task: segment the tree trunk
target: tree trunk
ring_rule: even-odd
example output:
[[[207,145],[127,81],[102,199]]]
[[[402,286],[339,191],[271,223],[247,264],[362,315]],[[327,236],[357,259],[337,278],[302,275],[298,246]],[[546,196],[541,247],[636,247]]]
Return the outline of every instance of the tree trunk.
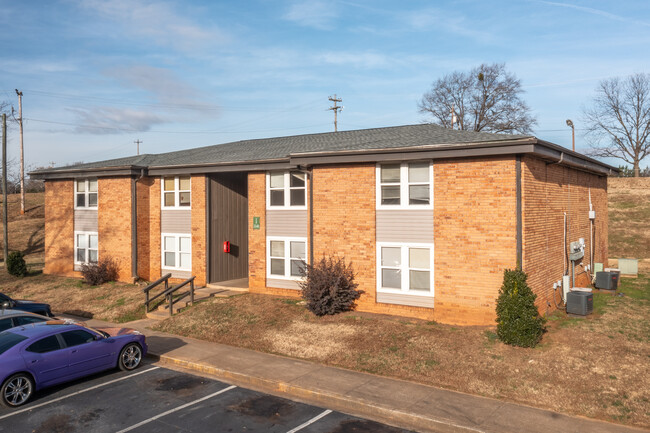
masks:
[[[634,173],[634,177],[636,178],[640,177],[639,161],[636,159],[635,159],[633,167]]]

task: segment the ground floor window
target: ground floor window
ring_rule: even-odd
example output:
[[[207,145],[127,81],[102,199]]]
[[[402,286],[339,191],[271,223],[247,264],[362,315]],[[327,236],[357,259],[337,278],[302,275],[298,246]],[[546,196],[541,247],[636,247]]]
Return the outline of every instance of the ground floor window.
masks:
[[[180,234],[162,233],[162,268],[169,269],[184,270],[191,271],[191,236],[188,234]]]
[[[81,264],[84,263],[96,263],[98,260],[98,234],[95,232],[75,232],[75,243],[74,247],[75,255],[75,263]]]
[[[301,279],[305,273],[306,253],[307,243],[306,238],[289,238],[267,237],[267,276],[270,278]]]
[[[426,244],[377,243],[377,256],[378,260],[377,271],[378,291],[387,293],[408,294],[426,296],[433,296],[434,291],[433,278],[433,244]]]

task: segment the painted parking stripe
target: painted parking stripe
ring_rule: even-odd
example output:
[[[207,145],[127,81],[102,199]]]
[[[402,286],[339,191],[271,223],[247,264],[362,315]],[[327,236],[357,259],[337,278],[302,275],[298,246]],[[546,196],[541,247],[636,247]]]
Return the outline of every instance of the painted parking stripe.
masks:
[[[153,421],[175,412],[186,408],[193,405],[209,399],[216,396],[236,388],[237,387],[233,385],[209,395],[177,407],[173,409],[167,411],[140,422],[125,429],[119,431],[116,433],[124,433],[135,429],[143,425],[145,425]]]
[[[52,400],[20,409],[4,415],[0,416],[0,420],[25,412],[63,400],[104,386],[128,379],[143,374],[153,371],[161,367],[152,367],[152,368],[125,376],[78,391],[68,395],[59,397]]]
[[[295,433],[312,424],[329,414],[332,413],[332,410],[325,410],[320,414],[302,424],[291,430],[286,433]]]

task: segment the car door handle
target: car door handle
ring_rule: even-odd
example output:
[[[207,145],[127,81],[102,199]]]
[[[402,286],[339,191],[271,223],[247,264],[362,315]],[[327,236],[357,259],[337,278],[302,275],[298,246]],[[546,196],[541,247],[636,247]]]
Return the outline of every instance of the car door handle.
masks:
[[[32,360],[31,361],[32,364],[38,362],[38,360],[36,359]]]
[[[71,353],[77,353],[77,352],[76,348],[75,350],[72,350]]]

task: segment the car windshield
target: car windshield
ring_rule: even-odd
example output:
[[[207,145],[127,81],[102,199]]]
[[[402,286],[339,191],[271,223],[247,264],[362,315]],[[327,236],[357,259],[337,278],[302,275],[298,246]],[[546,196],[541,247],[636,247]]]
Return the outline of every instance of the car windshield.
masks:
[[[11,300],[12,299],[8,296],[2,293],[0,293],[0,302],[10,302]]]
[[[0,354],[2,354],[17,344],[27,339],[27,337],[9,332],[2,332],[0,335]]]

